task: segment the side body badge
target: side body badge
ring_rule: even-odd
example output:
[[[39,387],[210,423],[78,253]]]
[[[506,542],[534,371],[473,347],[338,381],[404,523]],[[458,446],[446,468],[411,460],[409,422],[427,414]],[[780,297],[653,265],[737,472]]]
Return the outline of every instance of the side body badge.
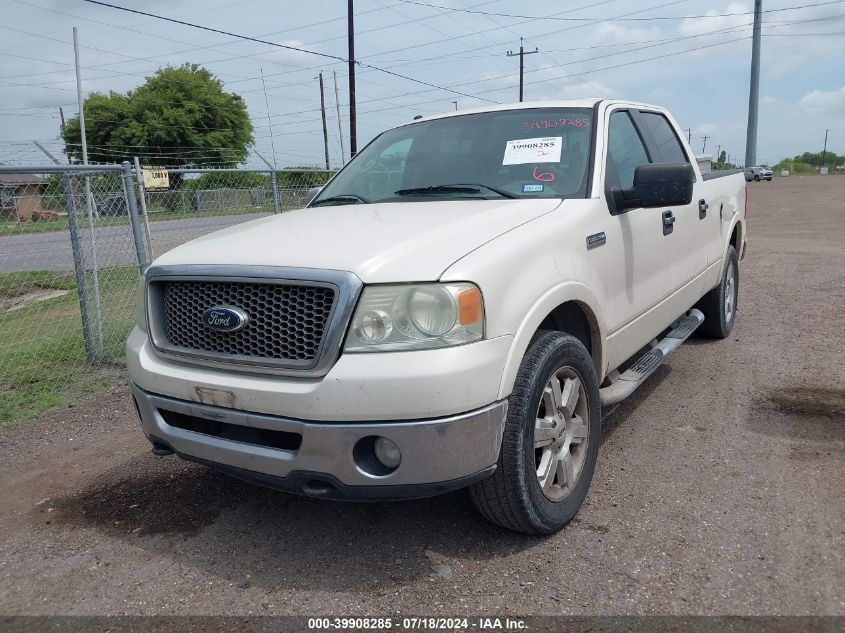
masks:
[[[606,236],[604,232],[601,232],[587,236],[586,241],[586,246],[588,250],[604,245],[606,242]]]

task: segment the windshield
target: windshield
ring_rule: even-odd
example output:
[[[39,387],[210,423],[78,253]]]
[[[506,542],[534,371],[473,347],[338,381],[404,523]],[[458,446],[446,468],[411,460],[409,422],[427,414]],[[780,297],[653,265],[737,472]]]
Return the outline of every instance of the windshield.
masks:
[[[406,125],[383,133],[359,153],[317,196],[312,205],[349,204],[406,201],[435,198],[464,199],[585,197],[587,166],[591,143],[593,110],[589,108],[536,108],[462,115]]]

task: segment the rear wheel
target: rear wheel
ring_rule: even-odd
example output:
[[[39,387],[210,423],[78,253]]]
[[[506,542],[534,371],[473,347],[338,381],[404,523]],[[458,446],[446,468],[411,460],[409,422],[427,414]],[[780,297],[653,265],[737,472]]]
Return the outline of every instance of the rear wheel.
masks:
[[[731,244],[728,249],[725,265],[720,283],[703,297],[697,306],[702,312],[705,318],[698,331],[708,337],[722,339],[730,335],[734,325],[736,317],[739,279],[737,253]]]
[[[548,534],[558,531],[574,518],[587,493],[596,463],[600,436],[600,403],[597,379],[590,355],[582,343],[572,336],[560,332],[540,331],[531,343],[520,368],[511,397],[497,468],[492,476],[471,486],[470,493],[475,505],[487,519],[505,528],[533,534]]]

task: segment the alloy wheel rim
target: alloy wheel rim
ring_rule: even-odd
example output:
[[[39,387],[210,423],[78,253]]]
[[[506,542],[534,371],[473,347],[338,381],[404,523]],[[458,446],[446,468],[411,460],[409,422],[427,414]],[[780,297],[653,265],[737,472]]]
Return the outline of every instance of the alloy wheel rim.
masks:
[[[725,302],[725,317],[727,322],[730,322],[733,315],[734,309],[736,289],[734,266],[732,261],[729,265],[727,273],[727,278]]]
[[[571,493],[579,479],[586,460],[590,424],[588,400],[584,383],[574,368],[566,366],[556,370],[551,376],[544,389],[538,405],[533,435],[536,475],[540,489],[549,500],[556,502],[562,501]]]

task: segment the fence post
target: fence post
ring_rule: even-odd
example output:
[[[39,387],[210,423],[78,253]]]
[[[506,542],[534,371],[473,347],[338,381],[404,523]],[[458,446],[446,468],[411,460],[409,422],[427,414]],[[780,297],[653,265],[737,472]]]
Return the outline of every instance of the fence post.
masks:
[[[277,179],[277,173],[275,169],[271,171],[274,213],[277,214],[281,214],[281,209],[279,193]]]
[[[134,158],[135,173],[137,181],[139,194],[140,194],[141,210],[144,220],[145,231],[151,260],[155,258],[149,223],[149,219],[147,211],[145,190],[143,180],[143,174],[138,157],[136,155]]]
[[[71,177],[68,173],[64,173],[62,179],[68,218],[69,229],[79,302],[85,351],[87,360],[92,365],[95,359],[95,351],[90,329],[87,301],[87,293],[84,267],[72,186]]]
[[[128,161],[122,161],[122,176],[124,189],[127,203],[128,213],[132,231],[139,271],[143,275],[147,267],[146,258],[146,252],[141,231],[131,166]]]

